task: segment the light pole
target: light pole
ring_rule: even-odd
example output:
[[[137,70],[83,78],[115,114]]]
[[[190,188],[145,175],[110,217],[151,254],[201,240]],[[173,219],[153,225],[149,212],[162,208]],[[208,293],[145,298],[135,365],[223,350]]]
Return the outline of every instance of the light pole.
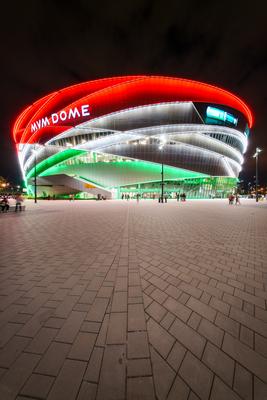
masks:
[[[163,204],[164,189],[164,165],[162,161],[161,177],[162,178],[161,181],[161,201]]]
[[[163,202],[164,192],[164,168],[163,157],[162,155],[161,172],[161,201],[163,204],[164,200]],[[166,142],[165,137],[161,142],[159,148],[159,150],[163,151],[162,150],[164,149],[164,145]]]
[[[260,148],[256,147],[256,151],[254,155],[253,156],[256,160],[256,189],[255,187],[256,191],[256,202],[258,202],[258,156],[259,154],[262,150]]]
[[[34,151],[33,149],[34,155],[34,203],[37,203],[37,167],[36,169],[37,165],[37,159],[36,148],[36,144],[34,144]]]

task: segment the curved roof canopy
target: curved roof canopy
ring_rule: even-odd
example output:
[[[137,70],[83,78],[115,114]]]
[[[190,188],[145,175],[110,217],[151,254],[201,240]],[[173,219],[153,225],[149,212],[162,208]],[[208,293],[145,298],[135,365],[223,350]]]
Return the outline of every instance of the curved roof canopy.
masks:
[[[14,140],[18,143],[27,143],[44,142],[75,125],[118,111],[144,105],[178,101],[203,102],[224,105],[237,110],[242,113],[248,122],[250,128],[253,123],[253,118],[250,110],[243,100],[227,91],[209,84],[179,78],[155,76],[122,76],[91,81],[68,87],[50,94],[40,99],[23,111],[16,120],[13,130]]]

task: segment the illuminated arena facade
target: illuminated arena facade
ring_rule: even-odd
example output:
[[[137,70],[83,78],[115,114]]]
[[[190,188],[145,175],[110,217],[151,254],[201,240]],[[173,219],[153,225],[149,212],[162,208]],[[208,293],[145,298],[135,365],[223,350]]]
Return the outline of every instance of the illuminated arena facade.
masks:
[[[17,146],[19,160],[29,195],[33,194],[36,181],[38,196],[78,194],[79,197],[104,196],[108,198],[120,198],[124,192],[133,196],[138,193],[146,198],[157,197],[161,192],[162,167],[164,178],[164,192],[171,196],[177,193],[186,193],[189,198],[225,197],[236,186],[253,121],[250,109],[241,99],[227,91],[205,83],[171,77],[149,76],[124,76],[86,82],[53,92],[26,108],[19,116],[14,125],[13,133]]]

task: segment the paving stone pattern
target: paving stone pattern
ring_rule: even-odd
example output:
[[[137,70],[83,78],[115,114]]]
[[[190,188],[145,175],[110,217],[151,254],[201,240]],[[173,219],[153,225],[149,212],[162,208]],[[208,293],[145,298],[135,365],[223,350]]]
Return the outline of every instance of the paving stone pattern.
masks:
[[[244,200],[241,206],[229,206],[225,200],[180,202],[170,201],[166,204],[149,201],[82,201],[78,202],[50,201],[28,202],[26,212],[0,215],[1,239],[0,248],[0,400],[124,400],[200,400],[267,400],[267,204]]]

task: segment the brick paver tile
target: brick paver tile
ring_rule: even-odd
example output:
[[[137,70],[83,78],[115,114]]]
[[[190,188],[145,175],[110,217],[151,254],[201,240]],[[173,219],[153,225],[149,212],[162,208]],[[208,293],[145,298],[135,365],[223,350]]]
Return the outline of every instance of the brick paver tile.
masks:
[[[237,363],[236,365],[235,372],[233,389],[239,394],[242,399],[247,400],[252,400],[253,392],[253,378],[251,373],[249,372],[239,364]]]
[[[189,326],[194,329],[197,330],[198,327],[201,320],[200,314],[199,316],[197,313],[193,312],[190,317],[187,323],[188,323]]]
[[[128,378],[127,381],[127,400],[142,400],[140,399],[149,400],[154,400],[155,398],[154,390],[153,381],[151,377],[138,377],[134,378]]]
[[[186,305],[194,311],[203,317],[204,317],[212,322],[215,320],[216,312],[215,310],[198,300],[191,296]]]
[[[152,375],[151,364],[150,359],[146,358],[148,359],[136,359],[128,360],[127,363],[127,376],[129,377],[133,377],[148,376]]]
[[[198,357],[200,358],[204,349],[205,344],[206,340],[195,331],[191,328],[182,322],[178,319],[176,319],[172,325],[169,331],[175,338],[194,354]]]
[[[267,359],[262,356],[256,352],[252,350],[238,340],[226,333],[224,339],[222,348],[227,354],[256,375],[261,379],[267,382]]]
[[[267,384],[263,382],[256,377],[254,379],[254,400],[262,400],[267,398]]]
[[[9,342],[0,352],[0,367],[7,368],[9,368],[11,365],[15,360],[22,352],[28,344],[30,340],[29,338],[20,337],[18,336],[14,336]]]
[[[156,322],[151,318],[150,318],[147,324],[147,327],[149,339],[150,344],[158,351],[163,358],[167,357],[175,341],[175,339],[163,328]]]
[[[102,323],[101,326],[97,339],[96,344],[97,346],[104,347],[106,343],[107,329],[108,331],[109,323],[109,314],[106,314]]]
[[[189,299],[190,297],[190,295],[186,293],[182,293],[180,297],[179,298],[179,303],[183,305],[185,305]]]
[[[68,343],[73,343],[74,340],[76,336],[85,317],[85,313],[74,311],[72,311],[56,337],[56,341]]]
[[[108,298],[108,300],[111,296],[113,292],[113,287],[108,287],[102,286],[98,292],[97,295],[98,298]]]
[[[237,309],[233,306],[230,311],[230,316],[232,319],[237,321],[244,325],[263,336],[267,337],[267,323],[261,321],[256,318],[253,317],[242,311]]]
[[[176,300],[177,300],[182,293],[182,291],[178,288],[173,285],[169,285],[165,291],[165,293],[172,297]]]
[[[37,312],[40,308],[40,307],[44,305],[45,302],[49,299],[51,295],[47,293],[38,293],[33,299],[23,310],[24,313],[29,314],[33,314]]]
[[[27,354],[25,353],[20,356],[12,366],[3,376],[0,382],[0,399],[9,400],[14,400],[25,383],[31,374],[38,362],[40,358],[40,356],[33,354]]]
[[[77,400],[95,400],[96,396],[97,389],[97,385],[95,384],[83,381],[78,394]]]
[[[111,313],[110,316],[106,342],[108,344],[123,344],[126,342],[127,322],[127,314],[125,313]]]
[[[118,277],[116,278],[115,287],[115,292],[117,291],[121,292],[119,291],[126,291],[127,293],[128,285],[128,281],[127,277]]]
[[[65,323],[65,319],[50,317],[52,318],[50,318],[45,322],[44,326],[50,328],[60,329],[63,325]]]
[[[143,304],[129,304],[128,309],[128,331],[145,330],[146,330],[146,326],[144,310]]]
[[[24,336],[33,338],[53,313],[53,310],[51,309],[40,308],[33,316],[23,327],[18,333],[20,336]]]
[[[185,292],[191,296],[192,296],[198,299],[200,298],[202,294],[202,290],[199,289],[184,282],[181,282],[180,286],[179,284],[179,289]]]
[[[254,347],[254,332],[251,330],[241,325],[240,330],[240,341],[247,345],[248,346],[252,348]]]
[[[240,327],[239,323],[230,318],[226,317],[224,314],[218,313],[216,317],[215,324],[219,327],[225,331],[229,333],[235,337],[239,337],[239,331]]]
[[[73,309],[76,303],[78,302],[79,298],[78,296],[66,296],[54,312],[53,316],[59,318],[67,318],[70,313]]]
[[[46,353],[43,356],[35,371],[36,372],[40,374],[55,376],[57,376],[64,362],[71,347],[69,344],[63,343],[57,343],[53,342],[50,346]]]
[[[200,398],[192,391],[191,390],[188,398],[188,400],[199,400]]]
[[[99,380],[100,370],[102,362],[104,351],[104,349],[100,347],[94,347],[90,360],[88,364],[84,378],[84,379],[88,381],[97,383]]]
[[[169,297],[164,303],[163,305],[172,313],[183,321],[186,322],[189,318],[192,311],[188,308],[186,307],[178,301],[174,300],[173,298]]]
[[[260,354],[267,358],[267,339],[257,334],[255,334],[255,351],[256,351]],[[0,358],[1,360],[1,355]]]
[[[96,296],[97,292],[95,291],[85,291],[79,299],[79,303],[80,303],[91,304],[89,305],[93,304],[93,302]]]
[[[151,293],[151,295],[149,295],[153,298],[152,299],[156,300],[158,303],[163,304],[164,302],[168,297],[168,295],[164,292],[161,290],[157,288]]]
[[[102,322],[103,319],[110,299],[104,298],[95,298],[95,299],[86,317],[86,320],[91,321],[98,322]]]
[[[179,373],[186,382],[197,394],[202,400],[208,399],[211,388],[213,377],[212,372],[201,362],[194,356],[188,351],[182,363]]]
[[[106,347],[104,353],[103,362],[100,375],[100,378],[97,395],[97,400],[110,400],[123,399],[125,395],[126,364],[125,360],[126,358],[126,347],[123,345],[110,345]]]
[[[265,303],[264,299],[261,298],[250,294],[246,292],[242,291],[238,289],[235,289],[235,296],[242,299],[243,300],[256,305],[261,308],[265,309]]]
[[[213,296],[219,299],[221,299],[223,295],[223,291],[210,285],[211,284],[205,284],[207,283],[200,282],[200,285],[199,283],[198,288],[209,294],[211,296]]]
[[[187,400],[188,398],[189,393],[190,389],[189,388],[181,378],[177,375],[174,382],[172,387],[170,391],[167,399],[170,400],[178,400],[176,399],[183,400]]]
[[[136,358],[134,359],[140,358],[144,358],[149,357],[149,351],[147,333],[145,332],[129,332],[128,335],[127,354],[127,358],[129,359]]]
[[[84,361],[89,361],[94,345],[97,335],[93,333],[79,332],[72,346],[68,355],[68,358],[73,359]]]
[[[171,387],[175,377],[175,373],[163,358],[151,347],[151,358],[152,366],[154,381],[155,389],[157,398],[162,399],[166,398]]]
[[[240,298],[239,298],[227,293],[224,293],[223,297],[223,301],[228,304],[228,305],[233,306],[241,310],[242,310],[243,306],[243,300]]]
[[[0,346],[1,348],[5,346],[12,337],[22,328],[22,324],[10,323],[6,323],[0,330]]]
[[[158,322],[160,322],[166,314],[167,312],[166,308],[162,307],[160,304],[155,301],[154,301],[146,308],[146,312],[154,319]]]
[[[101,323],[97,322],[94,322],[84,321],[81,326],[80,329],[80,331],[87,332],[95,333],[99,333],[101,327]]]
[[[79,389],[83,376],[86,367],[86,363],[81,361],[71,360],[66,360],[62,368],[53,385],[48,397],[48,400],[75,400],[78,393]]]
[[[47,376],[38,374],[32,374],[20,392],[21,394],[26,396],[29,397],[46,399],[49,392],[53,384],[55,378]]]
[[[211,297],[209,305],[213,308],[228,316],[230,311],[230,305],[225,302],[220,300],[215,297]]]
[[[39,354],[43,354],[48,348],[52,341],[55,337],[57,335],[58,331],[57,329],[43,327],[32,340],[28,346],[26,350],[27,352]]]
[[[214,382],[211,394],[210,400],[241,400],[243,399],[239,397],[238,394],[233,391],[218,378],[215,376]]]
[[[168,312],[161,321],[160,323],[162,327],[166,329],[166,330],[170,330],[169,329],[175,319],[175,317],[172,313]]]
[[[127,312],[127,292],[115,292],[113,296],[111,312]]]
[[[186,352],[186,349],[177,341],[176,341],[169,354],[167,360],[168,362],[172,367],[175,371],[179,371],[177,370],[179,369]]]
[[[222,342],[224,333],[223,330],[217,327],[213,324],[204,318],[203,318],[200,323],[199,327],[198,328],[198,332],[210,341],[219,347],[221,347]]]
[[[233,379],[234,373],[234,360],[228,356],[217,347],[212,344],[208,342],[203,355],[202,360],[210,369],[230,386],[232,386]]]

